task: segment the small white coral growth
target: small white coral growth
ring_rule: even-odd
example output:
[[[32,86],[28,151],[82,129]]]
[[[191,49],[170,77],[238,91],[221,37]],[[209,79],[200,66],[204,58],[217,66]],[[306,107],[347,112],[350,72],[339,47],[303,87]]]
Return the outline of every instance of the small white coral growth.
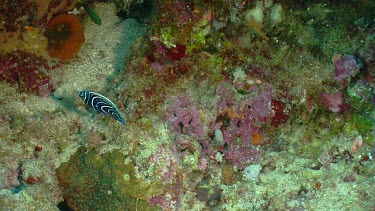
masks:
[[[258,1],[256,4],[255,8],[248,10],[245,15],[245,20],[248,21],[254,21],[258,24],[262,24],[263,22],[264,17],[263,10],[263,6],[262,1]]]
[[[233,73],[234,80],[232,81],[237,82],[241,82],[245,80],[247,76],[243,70],[239,67],[237,67]]]
[[[270,20],[273,22],[271,23],[277,24],[281,22],[282,20],[282,6],[279,4],[274,5],[271,9],[270,16]]]
[[[259,175],[262,168],[262,166],[258,164],[253,164],[251,165],[250,165],[244,169],[244,178],[250,180],[255,180],[258,176]]]

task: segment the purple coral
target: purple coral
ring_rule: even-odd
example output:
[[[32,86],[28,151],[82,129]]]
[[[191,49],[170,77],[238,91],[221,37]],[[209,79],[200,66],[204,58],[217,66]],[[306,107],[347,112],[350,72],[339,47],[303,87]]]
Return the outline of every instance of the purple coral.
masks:
[[[236,137],[240,137],[242,143],[246,145],[250,143],[252,134],[259,131],[260,127],[271,119],[274,114],[271,105],[273,90],[271,86],[264,83],[262,86],[251,86],[248,91],[250,94],[246,95],[240,100],[236,101],[233,99],[234,91],[222,86],[217,89],[217,93],[219,96],[219,100],[217,104],[217,113],[225,119],[230,120],[226,123],[220,122],[221,126],[225,125],[223,132],[226,142],[229,142]],[[216,125],[216,129],[218,129]]]
[[[256,161],[260,158],[260,154],[259,150],[256,149],[251,146],[245,146],[233,145],[229,150],[225,152],[225,159],[229,160],[236,168],[240,170],[244,169],[247,165],[249,161],[255,162]]]
[[[328,110],[335,113],[341,112],[343,108],[343,104],[342,93],[340,92],[336,92],[332,94],[322,93],[320,94],[319,98],[324,107]]]
[[[360,65],[356,60],[354,56],[352,55],[338,55],[338,58],[333,61],[334,66],[335,70],[335,76],[334,78],[339,81],[341,81],[349,78],[354,75],[355,71],[359,69]]]
[[[249,94],[244,95],[242,99],[236,100],[233,98],[235,90],[222,86],[217,89],[217,93],[219,96],[219,100],[217,104],[218,122],[214,129],[221,129],[224,138],[224,142],[227,143],[229,149],[224,151],[224,157],[239,169],[245,168],[249,161],[256,161],[260,156],[260,152],[252,146],[252,135],[258,133],[262,125],[270,121],[274,114],[271,105],[273,91],[272,86],[264,83],[260,86],[255,86],[249,87],[247,91]]]
[[[188,135],[193,136],[197,138],[201,138],[204,137],[204,131],[202,125],[200,121],[200,115],[198,110],[194,103],[190,102],[188,94],[185,97],[181,98],[176,97],[173,103],[167,110],[166,120],[171,123],[174,132]]]
[[[251,105],[251,116],[259,122],[264,123],[270,119],[273,115],[273,111],[271,107],[271,106],[273,91],[272,87],[269,85],[265,84],[262,86],[253,87],[249,90],[254,93]]]

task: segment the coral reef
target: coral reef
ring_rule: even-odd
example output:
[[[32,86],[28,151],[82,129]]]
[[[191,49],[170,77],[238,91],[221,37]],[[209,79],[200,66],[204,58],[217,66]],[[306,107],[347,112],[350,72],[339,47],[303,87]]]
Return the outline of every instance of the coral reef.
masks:
[[[28,2],[19,2],[15,1],[5,0],[6,1],[2,1],[0,6],[1,10],[2,27],[5,31],[10,32],[14,32],[18,30],[20,25],[23,26],[31,25],[36,21],[35,18],[37,11],[37,3],[32,1]],[[13,20],[11,21],[8,20]]]
[[[20,51],[16,51],[0,56],[0,81],[4,81],[19,89],[20,91],[29,93],[40,96],[48,96],[54,89],[50,76],[52,70],[57,68],[57,65],[52,65],[43,57]]]
[[[193,103],[189,102],[189,97],[188,95],[180,99],[175,99],[175,102],[172,102],[172,106],[168,108],[166,120],[172,124],[173,130],[176,133],[186,134],[193,137],[199,138],[203,138],[205,134],[203,130],[202,125],[200,122],[200,117],[199,112],[196,107]]]
[[[76,0],[62,0],[56,1],[52,0],[48,1],[41,0],[29,1],[11,1],[5,0],[0,3],[0,21],[1,19],[0,28],[0,44],[1,42],[0,48],[5,54],[15,50],[22,50],[31,53],[35,52],[39,54],[45,51],[46,47],[45,37],[43,35],[46,26],[52,17],[57,14],[66,12],[72,8],[78,1]]]
[[[375,201],[373,180],[375,147],[375,75],[374,18],[375,2],[333,1],[323,3],[318,1],[279,1],[265,0],[251,1],[219,0],[197,1],[68,1],[7,1],[1,2],[0,27],[0,101],[2,106],[0,110],[0,210],[57,210],[61,209],[86,210],[373,210]],[[86,109],[76,94],[79,89],[101,93],[111,99],[127,122],[125,126]],[[95,10],[95,18],[90,10],[81,8],[82,4]],[[18,6],[23,15],[7,5]],[[11,23],[6,18],[18,18]]]
[[[134,176],[134,164],[128,160],[119,152],[110,152],[101,155],[92,150],[81,147],[77,151],[70,159],[67,163],[63,163],[60,167],[56,169],[56,175],[58,180],[59,186],[62,190],[64,198],[70,208],[80,210],[89,210],[94,209],[98,210],[107,209],[115,210],[122,209],[130,209],[132,210],[137,208],[138,199],[146,199],[163,191],[163,186],[156,184],[148,184]],[[142,209],[151,209],[143,207]]]

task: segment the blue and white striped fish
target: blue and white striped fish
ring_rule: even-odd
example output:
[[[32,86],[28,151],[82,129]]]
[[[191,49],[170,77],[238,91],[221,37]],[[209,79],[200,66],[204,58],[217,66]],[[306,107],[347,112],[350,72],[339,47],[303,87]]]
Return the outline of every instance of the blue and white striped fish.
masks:
[[[124,118],[123,118],[115,104],[110,100],[102,95],[101,95],[97,93],[85,90],[78,91],[78,95],[84,102],[86,104],[90,107],[94,108],[96,111],[101,113],[110,115],[113,118],[124,125],[125,123]]]

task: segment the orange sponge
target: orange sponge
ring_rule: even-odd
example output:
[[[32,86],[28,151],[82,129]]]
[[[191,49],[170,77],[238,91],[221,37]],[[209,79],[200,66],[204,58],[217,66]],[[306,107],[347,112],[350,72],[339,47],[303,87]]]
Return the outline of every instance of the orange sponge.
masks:
[[[60,15],[52,19],[49,23],[47,27],[46,36],[48,39],[48,52],[51,57],[56,58],[62,61],[68,60],[75,56],[80,49],[85,40],[84,35],[83,29],[79,20],[75,15],[67,14],[63,14],[65,15]]]

